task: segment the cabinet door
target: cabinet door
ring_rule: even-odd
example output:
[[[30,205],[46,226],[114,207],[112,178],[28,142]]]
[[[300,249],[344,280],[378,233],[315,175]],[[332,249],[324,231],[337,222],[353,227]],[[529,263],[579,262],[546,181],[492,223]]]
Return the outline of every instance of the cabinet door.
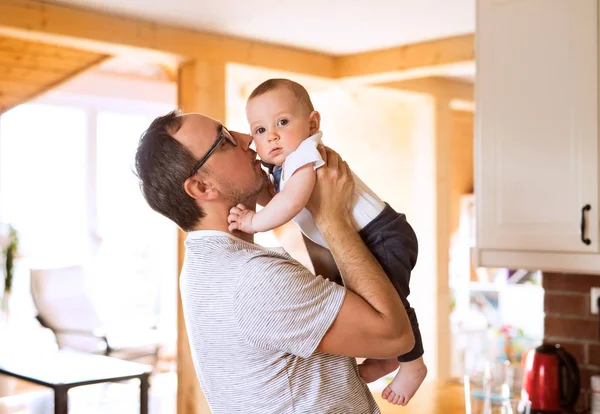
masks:
[[[477,0],[476,60],[477,70],[476,93],[476,157],[477,247],[483,249],[583,252],[598,252],[598,184],[598,0]],[[589,204],[592,210],[585,212],[586,235],[591,244],[583,243],[580,229],[583,207]]]

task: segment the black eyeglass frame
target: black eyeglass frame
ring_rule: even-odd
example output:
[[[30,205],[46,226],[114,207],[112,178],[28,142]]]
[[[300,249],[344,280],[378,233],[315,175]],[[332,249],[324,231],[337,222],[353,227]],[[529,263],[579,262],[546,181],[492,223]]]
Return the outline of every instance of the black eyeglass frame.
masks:
[[[190,177],[193,177],[201,167],[205,164],[208,159],[216,150],[219,146],[223,140],[227,140],[235,147],[238,145],[236,140],[230,132],[222,124],[218,130],[218,137],[211,147],[208,150],[204,156],[195,164],[190,173]]]

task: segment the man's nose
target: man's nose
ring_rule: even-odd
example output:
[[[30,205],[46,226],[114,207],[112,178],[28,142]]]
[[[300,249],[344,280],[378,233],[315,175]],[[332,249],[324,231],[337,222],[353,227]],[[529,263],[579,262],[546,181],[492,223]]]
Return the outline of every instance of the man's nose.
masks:
[[[238,142],[240,147],[245,151],[247,151],[253,140],[251,136],[247,134],[236,132],[232,132]]]

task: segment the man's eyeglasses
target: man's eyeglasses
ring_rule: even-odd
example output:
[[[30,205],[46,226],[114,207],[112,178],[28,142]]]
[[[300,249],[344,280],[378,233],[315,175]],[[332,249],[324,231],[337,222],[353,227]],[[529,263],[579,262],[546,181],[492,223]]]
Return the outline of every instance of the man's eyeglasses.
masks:
[[[218,131],[218,137],[214,143],[209,149],[203,157],[195,164],[190,173],[190,177],[194,176],[199,169],[205,164],[208,159],[217,149],[224,140],[227,140],[234,147],[238,145],[237,141],[234,137],[225,127],[221,125]]]

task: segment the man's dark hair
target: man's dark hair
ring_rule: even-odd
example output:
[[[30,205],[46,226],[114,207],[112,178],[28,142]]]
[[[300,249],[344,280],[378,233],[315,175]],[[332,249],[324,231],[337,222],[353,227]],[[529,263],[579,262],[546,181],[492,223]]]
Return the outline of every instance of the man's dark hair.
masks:
[[[178,109],[154,120],[145,132],[141,135],[135,157],[136,174],[139,179],[142,193],[151,208],[175,222],[182,230],[188,232],[192,230],[206,214],[184,190],[184,182],[189,176],[191,169],[197,161],[189,150],[172,136],[182,127],[182,114]]]
[[[308,113],[314,111],[314,107],[307,91],[303,86],[296,82],[288,79],[280,78],[273,78],[263,82],[253,90],[248,99],[249,101],[270,91],[282,88],[286,88],[292,92],[300,104],[306,109]]]

